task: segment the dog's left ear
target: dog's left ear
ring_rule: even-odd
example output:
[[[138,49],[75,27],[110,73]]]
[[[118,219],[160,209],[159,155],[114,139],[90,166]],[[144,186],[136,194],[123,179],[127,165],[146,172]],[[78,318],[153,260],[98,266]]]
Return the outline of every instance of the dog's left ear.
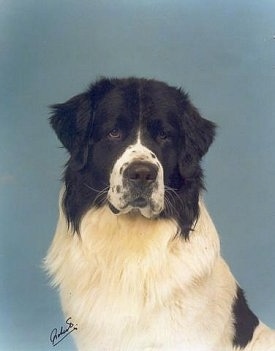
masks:
[[[204,156],[208,150],[214,139],[216,126],[214,123],[202,117],[201,116],[196,108],[190,103],[189,103],[184,115],[183,119],[183,123],[184,127],[187,147],[194,150],[200,158]]]
[[[212,122],[208,120],[203,118],[198,111],[189,100],[188,95],[180,91],[181,97],[181,117],[183,140],[183,145],[181,159],[181,168],[187,168],[188,165],[189,171],[191,165],[196,163],[205,155],[213,141],[215,136],[216,125]]]

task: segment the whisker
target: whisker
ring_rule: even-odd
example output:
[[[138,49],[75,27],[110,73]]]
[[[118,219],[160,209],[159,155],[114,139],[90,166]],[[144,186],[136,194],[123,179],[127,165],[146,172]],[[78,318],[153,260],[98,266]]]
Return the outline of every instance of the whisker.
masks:
[[[108,193],[107,191],[102,191],[102,192],[98,194],[95,198],[93,202],[93,205],[95,205],[98,200],[99,204],[104,204],[106,202],[107,198],[107,197],[102,198],[102,201],[100,198],[104,196],[104,195]]]
[[[86,183],[83,183],[86,187],[94,191],[95,192],[101,193],[103,191],[109,190],[109,186],[107,186],[103,189],[99,190],[100,189],[96,189],[92,187]]]
[[[169,214],[178,214],[179,216],[179,210],[182,206],[182,200],[179,195],[174,188],[168,187],[170,186],[165,186],[165,195],[164,197],[165,203],[167,206],[167,210]],[[175,200],[175,196],[176,198],[178,201]]]
[[[165,186],[165,189],[168,195],[170,195],[174,194],[180,201],[180,202],[182,201],[179,195],[176,191],[177,190],[168,186]]]
[[[170,214],[174,213],[178,213],[178,211],[176,207],[173,203],[169,198],[168,196],[165,196],[164,199],[166,207],[167,213]]]
[[[107,198],[108,197],[104,195],[107,195],[109,190],[109,186],[107,186],[104,188],[100,190],[92,187],[86,183],[83,184],[89,189],[97,193],[96,197],[95,197],[92,205],[94,206],[97,202],[100,204],[104,204],[106,202]],[[101,198],[102,196],[102,200]]]

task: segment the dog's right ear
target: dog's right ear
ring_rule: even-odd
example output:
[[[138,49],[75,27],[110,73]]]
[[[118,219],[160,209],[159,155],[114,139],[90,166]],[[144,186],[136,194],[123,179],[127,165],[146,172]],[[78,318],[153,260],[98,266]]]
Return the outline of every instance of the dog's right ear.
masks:
[[[53,112],[50,118],[50,123],[64,147],[71,153],[72,153],[74,149],[84,136],[85,132],[87,129],[89,123],[91,111],[91,105],[88,97],[86,93],[83,93],[72,98],[64,103],[52,105],[51,108]]]
[[[87,92],[77,95],[73,97],[64,103],[58,104],[51,106],[52,111],[52,115],[50,118],[50,123],[64,147],[68,150],[71,155],[71,164],[75,164],[76,168],[80,169],[85,165],[88,153],[88,140],[92,132],[94,112],[99,101],[106,93],[112,89],[113,85],[111,80],[104,78],[92,85]]]

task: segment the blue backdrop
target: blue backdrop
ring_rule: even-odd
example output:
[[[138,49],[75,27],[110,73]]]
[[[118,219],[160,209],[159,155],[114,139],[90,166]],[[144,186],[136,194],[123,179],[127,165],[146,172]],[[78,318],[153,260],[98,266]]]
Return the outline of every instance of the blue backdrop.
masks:
[[[0,349],[7,351],[52,350],[49,338],[50,331],[64,323],[60,310],[57,292],[51,289],[41,267],[41,261],[46,252],[52,238],[57,218],[57,200],[61,174],[66,155],[48,124],[48,105],[65,100],[86,88],[91,81],[103,75],[118,77],[132,75],[157,78],[185,88],[204,116],[219,124],[218,138],[204,161],[208,191],[206,201],[221,236],[223,254],[241,285],[246,291],[251,307],[263,321],[275,327],[275,276],[274,261],[275,239],[275,96],[275,2],[271,0],[146,0],[89,0],[83,1],[57,0],[1,0],[0,5],[0,97],[1,101],[0,162]],[[60,351],[74,350],[71,339],[67,338],[55,348]]]

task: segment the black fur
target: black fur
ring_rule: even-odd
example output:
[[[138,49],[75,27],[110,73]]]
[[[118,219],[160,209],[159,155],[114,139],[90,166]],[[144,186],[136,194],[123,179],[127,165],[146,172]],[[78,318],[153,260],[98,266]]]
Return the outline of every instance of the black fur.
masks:
[[[259,320],[250,309],[246,301],[243,290],[239,287],[237,287],[237,294],[233,306],[233,313],[235,330],[235,334],[234,338],[233,343],[235,347],[245,348],[250,341],[252,340],[254,332],[256,328],[259,324]]]
[[[63,204],[68,221],[75,231],[79,231],[80,221],[87,210],[93,206],[100,206],[106,202],[106,191],[108,187],[110,172],[115,162],[127,147],[133,142],[138,128],[142,129],[143,143],[154,152],[163,165],[166,190],[166,196],[172,205],[164,209],[160,216],[167,218],[174,218],[177,222],[182,235],[188,237],[190,231],[198,216],[198,204],[199,194],[203,186],[203,177],[200,161],[214,139],[215,125],[211,122],[202,118],[185,93],[160,81],[132,78],[127,79],[102,79],[94,84],[84,93],[76,96],[64,103],[53,106],[53,114],[51,118],[51,124],[57,135],[70,154],[70,158],[67,164],[64,176],[66,188]],[[116,128],[122,131],[122,138],[118,141],[110,141],[107,137],[108,133]]]

